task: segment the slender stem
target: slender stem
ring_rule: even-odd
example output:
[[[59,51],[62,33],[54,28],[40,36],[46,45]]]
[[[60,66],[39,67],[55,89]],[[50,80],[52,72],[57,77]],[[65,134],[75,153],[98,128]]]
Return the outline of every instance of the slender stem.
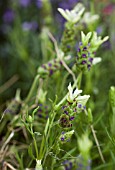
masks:
[[[97,146],[99,153],[99,154],[101,158],[103,163],[105,163],[105,161],[102,153],[100,147],[96,134],[93,126],[94,125],[90,125],[91,130],[95,140],[95,142]],[[87,110],[85,110],[85,113],[87,117],[88,115]]]
[[[39,159],[38,150],[36,140],[34,136],[34,133],[33,136],[32,135],[34,142],[34,144],[36,153],[37,161]]]
[[[25,100],[26,103],[28,103],[28,102],[31,98],[37,85],[39,77],[41,76],[39,75],[38,74],[35,78],[30,90],[26,99]]]
[[[96,144],[101,158],[103,163],[105,163],[105,161],[102,153],[100,147],[97,137],[95,133],[95,131],[93,125],[90,125],[90,127],[92,131]]]

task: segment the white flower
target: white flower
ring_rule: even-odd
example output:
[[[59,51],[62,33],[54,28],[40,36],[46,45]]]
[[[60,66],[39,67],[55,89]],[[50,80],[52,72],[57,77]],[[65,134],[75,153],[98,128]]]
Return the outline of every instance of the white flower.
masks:
[[[85,12],[85,13],[81,21],[81,23],[91,24],[95,22],[95,21],[99,19],[99,15],[95,14],[96,15],[93,15],[89,12]]]
[[[93,66],[94,65],[98,63],[101,62],[102,59],[99,57],[95,57],[92,62]]]
[[[73,102],[74,99],[81,93],[82,93],[82,90],[78,90],[78,88],[76,88],[76,89],[73,93],[73,89],[70,82],[69,84],[68,88],[69,92],[69,95],[68,93],[67,99],[70,103]]]
[[[64,18],[68,21],[72,23],[75,23],[79,21],[81,17],[81,16],[83,13],[85,9],[83,5],[80,3],[78,3],[72,11],[71,9],[71,11],[67,9],[65,10],[61,9],[63,8],[58,8],[58,10]]]

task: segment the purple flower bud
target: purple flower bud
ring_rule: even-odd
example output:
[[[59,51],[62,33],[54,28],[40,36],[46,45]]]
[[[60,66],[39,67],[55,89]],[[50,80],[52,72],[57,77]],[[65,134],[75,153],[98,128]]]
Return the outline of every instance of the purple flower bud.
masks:
[[[86,109],[86,106],[82,107],[85,109]]]
[[[75,117],[73,116],[71,117],[70,118],[71,121],[74,120]]]
[[[83,51],[87,50],[87,47],[85,47],[84,46]]]
[[[64,137],[61,137],[61,141],[64,141]]]
[[[94,58],[89,58],[89,60],[92,64],[93,59]]]
[[[77,52],[80,52],[82,50],[79,48],[78,47]]]
[[[82,62],[83,65],[87,63],[84,59]]]
[[[78,104],[77,107],[80,108],[82,107],[82,104]]]
[[[62,106],[63,111],[67,106]]]
[[[49,71],[50,77],[53,73],[53,70],[50,69]]]
[[[68,111],[65,110],[64,112],[67,116],[68,115]]]
[[[86,58],[86,54],[82,54],[82,57],[85,58]]]
[[[88,69],[89,70],[90,70],[91,66],[89,63],[87,67]]]
[[[62,134],[65,134],[64,130],[63,132],[62,130]]]
[[[50,63],[48,63],[48,66],[51,67],[53,65]]]

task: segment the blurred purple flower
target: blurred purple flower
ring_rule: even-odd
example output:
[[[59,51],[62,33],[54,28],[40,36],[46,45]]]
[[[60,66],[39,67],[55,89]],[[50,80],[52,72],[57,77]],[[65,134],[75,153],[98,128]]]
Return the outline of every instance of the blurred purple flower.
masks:
[[[11,23],[14,19],[14,11],[11,9],[7,9],[3,15],[3,21],[6,23]]]
[[[65,9],[70,9],[71,10],[75,5],[78,1],[79,0],[65,0],[67,1],[63,1],[59,3],[59,7]]]
[[[98,26],[96,30],[97,34],[100,35],[101,35],[103,31],[103,27],[102,26]]]
[[[28,31],[32,30],[33,31],[37,30],[38,26],[38,23],[35,21],[27,22],[27,21],[23,23],[22,26],[22,27],[24,31]]]
[[[39,9],[40,8],[43,6],[42,0],[36,0],[36,5]]]
[[[28,7],[30,5],[31,1],[32,0],[19,0],[20,5],[23,7]]]

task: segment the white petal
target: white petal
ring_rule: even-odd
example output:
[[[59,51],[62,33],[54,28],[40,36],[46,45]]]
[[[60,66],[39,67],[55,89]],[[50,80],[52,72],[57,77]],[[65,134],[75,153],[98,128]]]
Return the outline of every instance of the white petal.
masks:
[[[73,94],[74,99],[76,97],[81,93],[82,93],[82,90],[80,90],[76,89]]]
[[[107,36],[103,38],[105,39],[101,40],[104,42],[108,40],[109,38],[109,36]]]
[[[94,57],[92,64],[94,65],[100,62],[101,62],[102,59],[100,57],[96,57],[95,59]]]
[[[58,8],[58,10],[61,14],[66,20],[69,20],[68,16],[65,11],[61,8]]]
[[[82,96],[78,96],[77,99],[78,103],[82,103],[80,104],[85,105],[87,102],[90,96],[91,95],[86,95]]]
[[[73,91],[73,90],[71,86],[71,84],[70,82],[68,88],[69,92],[68,97],[67,97],[70,102],[73,100],[73,93],[72,95]]]

